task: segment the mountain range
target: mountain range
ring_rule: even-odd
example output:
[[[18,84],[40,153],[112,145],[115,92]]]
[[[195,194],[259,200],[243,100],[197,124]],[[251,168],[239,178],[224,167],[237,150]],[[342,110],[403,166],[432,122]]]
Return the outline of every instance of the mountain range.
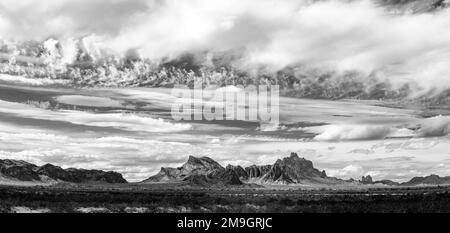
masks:
[[[24,161],[12,160],[0,160],[0,177],[4,180],[11,181],[26,182],[49,183],[67,182],[72,183],[89,183],[93,182],[100,183],[109,183],[113,184],[120,183],[127,183],[127,182],[122,176],[122,175],[116,172],[106,172],[98,170],[94,170],[76,169],[72,168],[66,169],[50,164],[39,166]]]
[[[331,183],[342,182],[334,178],[327,177],[326,172],[315,169],[312,162],[300,157],[293,152],[290,157],[278,160],[274,165],[254,166],[244,168],[240,166],[235,166],[229,165],[225,168],[210,158],[206,157],[198,158],[190,156],[187,162],[182,166],[178,168],[162,168],[158,174],[147,179],[142,183],[181,182],[186,182],[190,184],[213,184],[240,185],[246,183],[277,184],[310,183]]]
[[[178,168],[162,168],[159,173],[141,182],[145,184],[154,183],[182,183],[190,185],[210,186],[215,185],[239,185],[250,184],[273,185],[305,184],[314,185],[356,184],[369,185],[407,186],[426,185],[441,185],[450,184],[450,177],[440,177],[436,175],[432,175],[427,177],[416,177],[409,181],[404,183],[400,183],[389,180],[373,181],[371,176],[362,177],[360,181],[352,180],[344,180],[327,176],[326,171],[321,171],[315,168],[312,162],[304,158],[300,158],[297,153],[293,153],[288,157],[278,160],[272,165],[264,165],[260,166],[254,165],[247,167],[229,165],[225,168],[209,157],[204,157],[198,158],[191,156],[185,164]]]
[[[400,183],[389,180],[374,181],[371,176],[364,176],[359,180],[344,180],[328,176],[325,171],[321,171],[315,168],[312,162],[304,158],[300,158],[297,153],[293,153],[288,157],[277,160],[273,165],[254,165],[247,167],[229,165],[224,167],[209,157],[198,157],[190,156],[187,162],[180,167],[176,168],[161,168],[160,172],[137,184],[179,184],[192,186],[209,187],[214,187],[256,185],[293,185],[297,184],[312,185],[375,185],[400,186],[437,185],[450,185],[450,177],[441,177],[436,175],[432,175],[425,177],[415,177],[409,181]],[[72,168],[66,169],[50,164],[39,166],[24,161],[12,160],[0,160],[0,184],[5,183],[11,184],[11,182],[21,183],[30,182],[46,184],[54,184],[63,182],[81,184],[86,183],[109,184],[122,184],[127,182],[120,173],[95,170],[76,169]]]

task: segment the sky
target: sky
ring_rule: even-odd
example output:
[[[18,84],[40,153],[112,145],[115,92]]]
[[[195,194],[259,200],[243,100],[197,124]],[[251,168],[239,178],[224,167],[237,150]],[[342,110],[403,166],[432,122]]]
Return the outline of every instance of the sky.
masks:
[[[33,78],[0,74],[0,158],[21,159],[41,165],[51,163],[59,166],[119,171],[130,181],[144,180],[164,166],[178,167],[190,156],[209,156],[223,164],[269,164],[294,152],[313,161],[318,168],[327,170],[329,175],[344,178],[355,178],[370,174],[376,179],[391,179],[403,181],[412,177],[432,174],[450,175],[449,159],[446,153],[450,147],[450,119],[444,105],[435,116],[425,120],[420,109],[390,108],[380,101],[341,101],[282,98],[280,112],[281,125],[257,125],[246,123],[213,124],[202,122],[174,122],[166,116],[174,99],[167,90],[141,88],[89,89],[51,88],[46,86],[62,81],[49,78]],[[310,1],[292,0],[147,0],[48,0],[44,3],[36,0],[3,0],[0,4],[0,45],[14,46],[21,41],[38,41],[51,50],[58,42],[62,47],[61,55],[64,65],[74,63],[77,41],[95,58],[110,55],[122,57],[133,51],[142,57],[157,61],[166,58],[175,58],[184,53],[209,52],[239,52],[239,57],[232,61],[237,68],[250,70],[262,65],[272,72],[290,66],[339,72],[356,71],[364,78],[373,77],[399,85],[407,83],[415,87],[413,95],[438,94],[450,88],[450,7],[428,12],[399,11],[370,0],[353,1],[343,0]],[[321,126],[300,127],[305,123],[315,123]]]
[[[0,159],[12,159],[23,160],[40,165],[49,163],[66,168],[73,167],[77,168],[109,170],[119,172],[130,182],[141,181],[157,173],[161,167],[177,167],[186,162],[189,155],[211,157],[224,166],[230,164],[243,166],[272,164],[278,159],[285,158],[293,152],[314,162],[316,168],[327,171],[327,175],[347,179],[370,175],[376,180],[389,179],[405,181],[415,176],[425,176],[431,174],[450,175],[448,152],[450,145],[450,117],[442,116],[425,119],[414,109],[390,108],[382,106],[384,102],[342,101],[299,99],[282,97],[280,101],[280,125],[264,125],[234,121],[212,122],[203,121],[177,122],[170,119],[170,111],[177,98],[171,94],[171,89],[134,88],[94,89],[80,89],[29,87],[5,82],[0,76],[0,134]]]

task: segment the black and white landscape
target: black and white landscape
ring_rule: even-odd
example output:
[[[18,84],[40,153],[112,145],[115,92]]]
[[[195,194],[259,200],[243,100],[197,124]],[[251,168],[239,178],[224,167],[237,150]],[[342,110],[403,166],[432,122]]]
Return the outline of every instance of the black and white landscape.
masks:
[[[450,212],[450,2],[442,0],[188,0],[117,0],[61,0],[49,1],[17,0],[0,3],[0,212],[405,212]],[[204,93],[230,93],[237,96],[253,85],[278,86],[280,94],[276,121],[238,119],[228,111],[224,120],[191,119],[175,120],[172,107],[177,103],[201,102],[200,109],[206,109]],[[173,95],[187,89],[193,96]],[[237,105],[234,110],[249,110],[247,106]]]

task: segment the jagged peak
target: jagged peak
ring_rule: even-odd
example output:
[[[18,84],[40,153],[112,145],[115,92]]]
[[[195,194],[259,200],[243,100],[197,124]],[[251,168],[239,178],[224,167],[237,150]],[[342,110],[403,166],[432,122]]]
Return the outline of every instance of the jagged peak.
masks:
[[[228,164],[226,167],[226,169],[235,169],[233,168],[243,169],[243,167],[239,165],[234,165]],[[256,166],[255,164],[254,166]]]
[[[290,155],[290,158],[296,159],[300,158],[297,153],[292,152]]]
[[[183,165],[184,167],[192,165],[195,166],[199,165],[204,166],[212,166],[218,168],[223,168],[219,163],[209,157],[196,157],[191,155],[186,163]]]
[[[159,171],[164,172],[170,171],[175,169],[174,168],[166,167],[161,167],[161,170]]]
[[[313,167],[314,166],[312,161],[308,160],[309,159],[299,157],[299,155],[298,154],[293,152],[294,153],[291,153],[290,157],[288,157],[281,159],[277,160],[276,164],[283,163],[295,162],[299,162],[304,164],[309,167]]]
[[[0,160],[0,163],[10,165],[18,166],[31,165],[35,165],[28,162],[21,160],[3,159],[5,160]]]
[[[190,155],[188,159],[187,163],[198,163],[202,161],[212,162],[216,162],[215,161],[208,157],[197,157]]]
[[[374,183],[373,178],[369,175],[365,176],[362,176],[361,180],[360,182],[364,184],[370,184]]]
[[[47,168],[59,168],[63,169],[61,167],[53,165],[53,164],[48,163],[40,167],[40,169]]]
[[[200,160],[198,158],[192,155],[190,155],[188,159],[188,163],[190,161],[195,161]]]

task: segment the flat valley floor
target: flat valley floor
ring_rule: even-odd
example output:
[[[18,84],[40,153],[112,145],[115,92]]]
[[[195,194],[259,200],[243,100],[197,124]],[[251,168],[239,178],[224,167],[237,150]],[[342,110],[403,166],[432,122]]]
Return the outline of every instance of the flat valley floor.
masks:
[[[140,186],[129,184],[125,185],[101,186],[94,185],[41,187],[22,187],[0,186],[0,212],[7,213],[147,213],[429,213],[450,213],[450,186],[385,188],[363,188],[341,189],[337,188],[307,189],[228,188],[207,189],[187,187],[183,188],[158,185],[159,184]]]

